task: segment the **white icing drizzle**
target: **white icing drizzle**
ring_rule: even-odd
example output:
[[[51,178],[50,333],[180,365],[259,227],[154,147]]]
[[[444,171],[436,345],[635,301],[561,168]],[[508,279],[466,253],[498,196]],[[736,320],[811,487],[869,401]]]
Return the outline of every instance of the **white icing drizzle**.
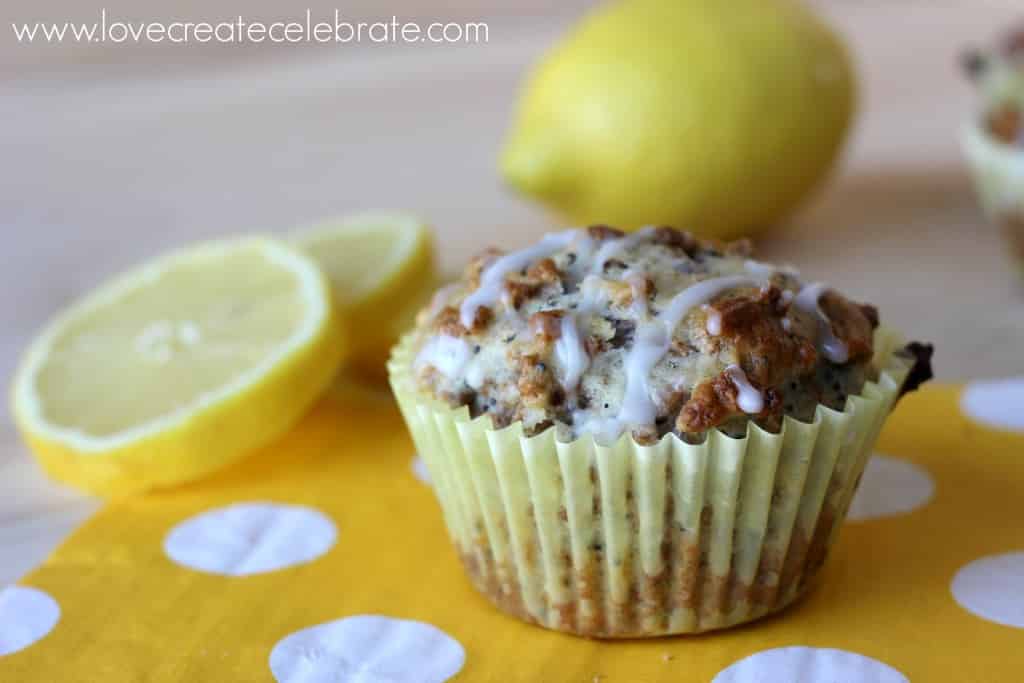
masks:
[[[720,312],[706,304],[701,307],[707,313],[706,329],[707,333],[713,336],[717,336],[721,334],[722,324],[722,320]]]
[[[602,273],[606,263],[617,254],[640,243],[651,235],[655,229],[653,226],[648,226],[620,238],[606,241],[600,246],[595,255],[591,269],[593,273],[598,274]]]
[[[679,323],[692,308],[707,303],[723,292],[743,286],[758,287],[759,283],[751,278],[743,276],[727,276],[700,281],[683,290],[673,298],[663,312],[658,316],[658,320],[664,323],[670,330],[674,330]]]
[[[819,348],[832,363],[845,363],[849,357],[849,351],[847,345],[833,334],[830,320],[819,305],[819,298],[829,288],[822,283],[813,283],[802,288],[796,296],[789,290],[782,291],[782,301],[787,305],[791,303],[799,309],[816,317],[819,331]],[[749,259],[744,262],[745,269],[752,274],[767,281],[776,272],[782,272],[794,277],[799,275],[798,271],[791,267],[776,268],[769,264]],[[781,325],[788,332],[791,328],[791,322],[784,318]],[[709,318],[709,333],[711,323]]]
[[[504,287],[504,279],[508,274],[522,269],[534,261],[548,256],[555,252],[565,248],[581,233],[577,230],[547,234],[540,242],[530,247],[507,254],[497,259],[482,272],[479,287],[464,300],[460,309],[460,321],[464,327],[471,328],[479,308],[493,305],[501,297]]]
[[[741,410],[748,414],[759,414],[764,408],[764,400],[761,392],[754,387],[749,381],[746,375],[740,366],[733,364],[727,367],[725,371],[729,378],[736,387],[738,391],[737,400],[737,404]]]
[[[581,294],[581,300],[577,311],[590,311],[597,307],[600,297],[603,292],[602,288],[603,278],[596,275],[587,275],[582,281],[579,286],[579,290]]]
[[[576,316],[569,312],[561,318],[560,338],[555,343],[554,352],[564,370],[565,376],[562,383],[564,389],[570,393],[575,391],[583,374],[589,366],[590,358],[585,348],[577,325]]]
[[[596,241],[585,231],[580,231],[575,248],[576,260],[574,266],[581,272],[585,273],[588,270],[596,251]]]
[[[579,289],[581,296],[576,310],[566,310],[561,322],[560,336],[555,345],[555,354],[565,373],[562,383],[563,388],[570,394],[577,389],[582,376],[590,366],[591,359],[585,348],[584,341],[579,330],[580,320],[589,315],[598,307],[602,278],[594,275],[587,275],[580,284]]]
[[[458,376],[463,370],[472,357],[472,351],[466,342],[458,338],[448,335],[440,335],[429,340],[418,354],[414,365],[417,369],[426,365],[434,367],[446,377],[451,378]]]
[[[586,416],[578,421],[578,434],[584,434],[589,433],[593,434],[598,443],[607,444],[613,442],[622,432],[622,424],[616,417],[602,417],[591,414],[581,410],[578,414]]]
[[[744,268],[750,274],[767,281],[776,273],[782,273],[795,278],[799,277],[799,271],[794,267],[790,265],[777,266],[752,259],[748,259],[744,261]]]
[[[626,388],[618,419],[627,424],[649,424],[654,422],[656,415],[656,407],[650,395],[649,376],[655,365],[668,351],[675,328],[691,309],[706,303],[725,291],[743,286],[758,286],[757,282],[745,276],[728,276],[700,281],[677,294],[663,311],[651,322],[636,328],[633,346],[625,360]]]
[[[751,259],[748,259],[744,262],[744,266],[747,272],[761,279],[769,280],[776,271],[775,267],[769,264]]]
[[[480,359],[479,353],[470,361],[466,367],[465,374],[465,380],[467,385],[475,390],[479,390],[483,387],[485,380],[486,366]]]
[[[626,387],[618,418],[620,422],[631,424],[652,424],[656,417],[656,407],[650,396],[648,377],[656,364],[668,351],[671,339],[664,323],[656,321],[642,326],[635,331],[633,346],[625,360]]]
[[[829,361],[836,363],[845,363],[849,357],[849,351],[847,345],[833,334],[830,318],[821,310],[819,303],[820,298],[829,288],[822,283],[815,283],[805,286],[794,299],[792,304],[801,310],[817,317],[819,332],[819,347]]]

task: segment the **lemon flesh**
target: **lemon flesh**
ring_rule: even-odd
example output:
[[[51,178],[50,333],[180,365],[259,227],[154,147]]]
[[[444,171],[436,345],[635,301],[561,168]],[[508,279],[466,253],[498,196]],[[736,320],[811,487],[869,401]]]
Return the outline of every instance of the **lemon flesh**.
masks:
[[[427,302],[438,282],[431,232],[426,223],[411,214],[395,211],[372,211],[352,215],[319,224],[299,233],[295,238],[295,244],[316,261],[330,281],[336,307],[347,328],[353,330],[351,364],[354,369],[368,375],[383,377],[387,355],[400,334],[412,324],[416,312]]]
[[[286,431],[328,385],[345,352],[341,329],[331,306],[328,284],[312,260],[281,243],[261,237],[206,245],[175,252],[117,278],[57,317],[30,347],[16,375],[13,390],[15,420],[46,469],[56,478],[102,495],[119,495],[186,482],[231,462]]]
[[[625,0],[602,7],[587,18],[543,60],[527,82],[501,161],[503,175],[512,186],[579,223],[608,223],[631,229],[646,224],[670,224],[711,237],[731,237],[769,227],[790,211],[827,172],[841,148],[853,114],[855,94],[852,67],[840,40],[802,3],[792,0]]]

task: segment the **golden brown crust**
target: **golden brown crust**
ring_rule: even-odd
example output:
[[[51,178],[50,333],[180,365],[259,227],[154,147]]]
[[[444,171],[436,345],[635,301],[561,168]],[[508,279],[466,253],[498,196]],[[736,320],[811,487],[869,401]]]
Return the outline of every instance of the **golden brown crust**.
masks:
[[[630,284],[624,281],[614,281],[604,287],[608,291],[610,300],[619,307],[625,308],[631,306],[634,300],[634,294],[633,289]]]
[[[624,232],[606,225],[593,225],[586,228],[586,231],[589,237],[598,241],[602,241],[621,238],[625,236]]]
[[[544,258],[532,265],[527,271],[527,278],[540,284],[550,284],[560,282],[561,274],[552,258]]]
[[[731,417],[743,414],[737,404],[738,389],[726,373],[722,373],[711,380],[698,385],[682,408],[677,419],[676,428],[679,432],[694,433],[703,432],[726,421]]]
[[[486,328],[493,317],[493,311],[485,306],[477,309],[471,329],[467,330],[461,321],[458,309],[449,306],[442,309],[436,318],[437,329],[442,334],[457,338],[468,336],[472,332],[478,332]]]
[[[464,272],[464,278],[472,291],[479,287],[481,275],[484,269],[491,264],[501,256],[503,252],[497,248],[489,247],[472,259],[467,265]]]
[[[517,310],[521,308],[524,302],[535,296],[539,291],[542,286],[538,283],[528,282],[523,279],[508,280],[504,285],[504,290],[508,301],[512,309]]]
[[[536,338],[547,344],[549,344],[559,339],[561,335],[561,325],[565,312],[552,310],[550,311],[540,311],[530,316],[529,321],[529,328]]]
[[[819,305],[830,321],[833,334],[848,346],[849,360],[854,362],[870,359],[873,354],[873,344],[874,330],[878,323],[877,311],[872,315],[864,307],[854,303],[833,291],[826,291],[820,299]]]
[[[550,406],[555,382],[548,365],[537,354],[525,354],[519,357],[517,386],[523,403],[528,407],[535,408],[544,408]]]
[[[813,343],[803,337],[790,334],[784,329],[782,322],[787,310],[782,303],[780,290],[773,286],[762,290],[753,297],[738,297],[721,300],[710,307],[720,315],[721,325],[721,336],[733,344],[741,361],[740,366],[754,385],[761,387],[768,387],[780,384],[787,376],[807,374],[818,361],[818,354]]]
[[[751,416],[736,407],[730,407],[730,399],[718,392],[730,391],[729,386],[716,380],[706,384],[714,387],[717,391],[713,393],[709,390],[697,390],[679,413],[677,420],[677,429],[680,434],[699,434],[706,430],[716,427],[730,434],[743,434],[746,423]],[[753,416],[760,427],[770,432],[778,432],[781,428],[784,415],[782,395],[778,389],[771,388],[764,390],[764,409]]]
[[[504,287],[512,308],[518,310],[527,301],[536,296],[548,285],[559,283],[561,275],[554,262],[550,259],[543,259],[529,267],[525,274],[513,274],[507,278]]]
[[[437,330],[442,334],[453,337],[459,338],[468,334],[468,330],[461,323],[458,309],[451,306],[446,306],[437,315],[434,322]]]
[[[652,240],[654,243],[676,248],[681,250],[688,255],[692,257],[698,252],[701,246],[700,242],[689,232],[677,230],[669,226],[658,226],[653,232]]]

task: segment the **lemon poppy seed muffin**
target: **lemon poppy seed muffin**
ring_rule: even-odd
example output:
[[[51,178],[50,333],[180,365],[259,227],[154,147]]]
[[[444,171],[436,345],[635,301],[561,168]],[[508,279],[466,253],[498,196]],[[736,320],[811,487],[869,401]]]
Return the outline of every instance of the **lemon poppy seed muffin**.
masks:
[[[453,406],[467,405],[472,415],[488,414],[498,428],[521,420],[529,436],[554,425],[563,441],[589,433],[606,442],[628,430],[639,443],[652,443],[670,432],[692,441],[713,427],[738,437],[751,420],[769,431],[778,431],[784,414],[809,422],[818,403],[840,410],[849,394],[859,392],[869,374],[878,312],[817,284],[804,285],[793,271],[752,261],[745,241],[720,248],[669,227],[647,228],[627,236],[611,228],[601,226],[547,236],[538,246],[508,255],[489,250],[470,263],[461,281],[439,292],[430,308],[419,315],[416,369],[419,388]]]
[[[928,378],[931,346],[915,344],[903,348],[872,307],[851,301],[821,283],[805,283],[795,271],[752,260],[748,243],[712,244],[665,226],[626,233],[604,226],[550,234],[533,246],[509,253],[488,250],[469,264],[460,280],[440,290],[418,318],[416,327],[393,351],[388,374],[403,417],[426,464],[453,543],[474,586],[502,610],[533,624],[590,637],[641,637],[700,632],[740,624],[782,609],[807,591],[836,537],[883,421],[899,396]]]

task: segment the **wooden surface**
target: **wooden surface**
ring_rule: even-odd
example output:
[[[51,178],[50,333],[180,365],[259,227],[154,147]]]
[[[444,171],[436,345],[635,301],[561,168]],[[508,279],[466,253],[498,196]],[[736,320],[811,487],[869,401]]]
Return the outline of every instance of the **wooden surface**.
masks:
[[[552,226],[549,216],[503,190],[494,170],[495,158],[523,70],[563,31],[583,2],[564,4],[557,17],[543,16],[536,2],[515,9],[457,4],[433,15],[429,3],[396,2],[413,18],[489,19],[490,40],[486,45],[360,46],[342,49],[215,50],[192,52],[59,46],[51,51],[12,45],[8,34],[0,38],[0,225],[5,238],[0,276],[0,378],[7,385],[18,352],[49,315],[103,277],[169,247],[196,239],[248,230],[276,231],[333,214],[369,206],[417,209],[436,224],[445,267],[454,268],[485,244],[519,245]],[[958,127],[973,107],[971,93],[956,71],[956,56],[963,45],[984,42],[1014,14],[1010,2],[822,2],[821,8],[847,36],[857,55],[864,87],[861,118],[841,171],[789,225],[762,243],[764,257],[792,262],[813,279],[823,279],[881,307],[882,315],[916,337],[937,342],[939,375],[952,381],[1024,371],[1024,299],[997,234],[980,218],[957,146]],[[5,416],[0,425],[0,582],[12,581],[37,562],[97,504],[44,482]],[[35,18],[30,4],[16,5],[13,18]]]

